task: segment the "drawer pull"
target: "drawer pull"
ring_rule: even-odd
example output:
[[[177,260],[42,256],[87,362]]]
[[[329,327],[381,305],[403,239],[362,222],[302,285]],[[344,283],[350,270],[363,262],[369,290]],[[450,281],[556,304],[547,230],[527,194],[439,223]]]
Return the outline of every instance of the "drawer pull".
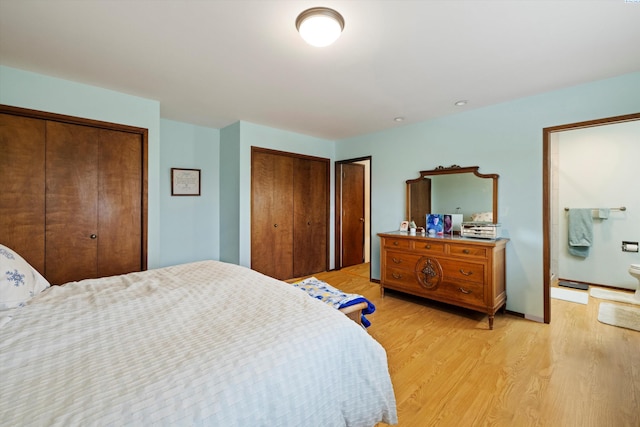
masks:
[[[396,247],[397,245],[398,247],[399,243],[398,241],[394,241],[393,243]]]
[[[466,294],[467,294],[467,295],[472,293],[472,291],[464,289],[465,288],[459,287],[458,289],[461,293]]]
[[[462,253],[463,252],[465,254],[470,254],[470,250],[468,249],[463,249]]]
[[[431,249],[431,245],[430,244],[426,244],[428,245],[425,245],[426,250],[427,249]]]
[[[393,256],[392,261],[397,264],[403,263],[402,262],[402,260],[394,257]]]
[[[459,271],[462,275],[467,276],[469,276],[473,274],[473,272],[472,271],[468,272],[465,272],[464,269],[461,268]]]
[[[392,273],[392,277],[396,279],[400,279],[402,278],[402,274],[394,273]]]

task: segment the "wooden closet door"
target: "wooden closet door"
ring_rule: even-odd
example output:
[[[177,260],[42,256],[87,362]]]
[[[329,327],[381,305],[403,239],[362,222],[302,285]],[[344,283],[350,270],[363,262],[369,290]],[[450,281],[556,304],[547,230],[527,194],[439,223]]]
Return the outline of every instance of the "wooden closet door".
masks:
[[[47,125],[46,164],[46,277],[52,284],[62,284],[70,281],[97,277],[97,251],[98,233],[98,142],[100,130],[95,128],[49,121]]]
[[[329,162],[308,159],[297,158],[294,161],[294,193],[293,226],[294,230],[293,237],[293,277],[300,277],[327,270],[327,247],[328,224],[327,211],[328,170]]]
[[[278,279],[290,279],[293,275],[293,158],[253,150],[252,155],[251,230],[251,268],[262,273]]]
[[[98,150],[98,204],[97,273],[98,277],[121,274],[142,270],[142,181],[143,177],[142,164],[142,143],[140,135],[117,131],[100,129],[97,136]]]
[[[47,122],[46,199],[46,277],[53,283],[60,284],[70,281],[127,273],[142,270],[142,220],[143,150],[140,135],[130,133],[65,123]]]
[[[45,121],[37,119],[5,114],[0,114],[0,243],[12,248],[44,276],[45,270],[45,230],[44,226],[45,206]]]

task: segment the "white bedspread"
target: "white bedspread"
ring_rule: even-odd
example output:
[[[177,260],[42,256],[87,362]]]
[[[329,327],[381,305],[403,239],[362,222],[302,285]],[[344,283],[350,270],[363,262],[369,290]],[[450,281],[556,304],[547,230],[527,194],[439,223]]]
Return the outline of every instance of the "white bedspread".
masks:
[[[384,350],[367,332],[336,310],[307,296],[303,291],[243,267],[214,261],[205,261],[143,272],[54,286],[15,312],[12,319],[0,328],[0,421],[6,425],[166,425],[257,426],[371,426],[378,422],[397,423],[395,402]]]

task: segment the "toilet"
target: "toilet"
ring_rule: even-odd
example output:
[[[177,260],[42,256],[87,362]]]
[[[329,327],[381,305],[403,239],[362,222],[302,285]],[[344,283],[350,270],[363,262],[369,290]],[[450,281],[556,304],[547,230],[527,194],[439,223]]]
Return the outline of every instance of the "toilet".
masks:
[[[638,281],[638,286],[634,296],[635,298],[640,300],[640,264],[631,264],[629,268],[629,274],[636,278]]]

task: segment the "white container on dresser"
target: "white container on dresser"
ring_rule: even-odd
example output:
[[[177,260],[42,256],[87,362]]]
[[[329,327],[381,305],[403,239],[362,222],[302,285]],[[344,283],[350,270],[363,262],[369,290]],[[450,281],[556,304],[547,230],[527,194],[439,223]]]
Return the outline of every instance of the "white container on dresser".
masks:
[[[493,325],[495,313],[506,305],[505,250],[508,239],[472,239],[455,236],[412,236],[402,232],[378,233],[381,240],[381,294],[387,288],[486,313],[489,321],[489,329],[493,329]]]

